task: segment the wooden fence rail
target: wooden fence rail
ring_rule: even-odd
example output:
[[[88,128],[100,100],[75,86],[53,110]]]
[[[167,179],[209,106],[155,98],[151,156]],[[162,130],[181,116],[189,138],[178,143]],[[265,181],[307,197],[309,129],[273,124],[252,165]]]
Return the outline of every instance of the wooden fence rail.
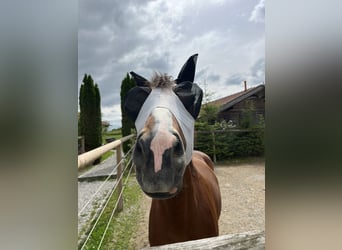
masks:
[[[102,155],[112,149],[117,148],[121,146],[123,142],[125,142],[131,139],[136,135],[132,134],[122,138],[106,144],[102,146],[82,154],[78,156],[78,169],[82,168],[87,166],[93,162]],[[117,150],[120,154],[121,154],[121,150]]]
[[[153,250],[169,249],[178,250],[182,249],[201,250],[214,249],[219,250],[217,249],[240,250],[265,250],[265,231],[258,232],[254,231],[252,232],[248,232],[236,234],[223,235],[221,236],[202,239],[178,243],[171,244],[155,247],[143,248],[142,250],[148,250],[155,249]]]

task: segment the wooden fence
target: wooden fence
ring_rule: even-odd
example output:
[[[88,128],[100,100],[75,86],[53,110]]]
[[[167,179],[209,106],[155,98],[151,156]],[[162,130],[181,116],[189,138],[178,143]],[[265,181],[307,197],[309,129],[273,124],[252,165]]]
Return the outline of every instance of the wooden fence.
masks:
[[[118,196],[116,203],[106,227],[106,228],[102,235],[101,239],[99,243],[98,248],[100,248],[112,219],[115,212],[119,212],[123,210],[123,179],[124,173],[127,168],[128,172],[128,176],[126,178],[126,183],[133,167],[133,165],[131,157],[125,159],[129,160],[128,161],[124,168],[124,163],[125,158],[123,158],[122,153],[122,144],[129,140],[131,140],[136,136],[133,134],[106,144],[102,146],[82,154],[78,156],[78,169],[84,168],[89,165],[105,153],[113,149],[117,150],[116,151],[116,165],[113,171],[116,170],[116,182],[112,189],[107,193],[105,200],[106,201],[100,211],[97,212],[93,220],[92,227],[84,240],[81,241],[78,248],[83,249],[87,246],[87,243],[90,238],[92,234],[96,229],[98,223],[103,213],[107,206],[109,201],[115,192],[117,192]],[[95,193],[88,201],[78,214],[80,216],[85,207],[90,204],[95,197],[99,190],[98,189]],[[111,175],[110,173],[104,182],[108,181]],[[99,189],[100,189],[104,186],[102,184]],[[129,167],[130,163],[132,165]],[[128,156],[128,152],[126,156]]]
[[[251,250],[265,250],[265,232],[263,231],[260,232],[254,231],[250,232],[235,234],[224,235],[220,236],[184,242],[165,245],[156,247],[150,247],[141,249],[143,250],[147,250],[156,249],[154,250],[169,249],[177,250],[186,249],[196,250],[219,249],[242,250],[248,249]]]
[[[89,165],[104,154],[105,153],[113,149],[116,149],[117,156],[121,161],[122,149],[122,143],[127,141],[131,139],[136,135],[132,134],[122,138],[106,144],[102,146],[82,154],[78,156],[78,169],[85,167]]]

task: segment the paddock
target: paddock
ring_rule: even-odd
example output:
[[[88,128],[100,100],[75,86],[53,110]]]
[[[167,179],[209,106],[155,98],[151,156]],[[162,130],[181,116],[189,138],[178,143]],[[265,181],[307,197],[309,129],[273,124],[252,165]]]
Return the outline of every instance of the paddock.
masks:
[[[219,224],[220,236],[226,235],[239,234],[246,232],[261,232],[265,230],[265,162],[260,159],[255,159],[257,160],[246,163],[226,164],[222,165],[220,164],[215,167],[215,171],[219,181],[222,199],[222,209]],[[148,248],[148,224],[149,208],[151,199],[144,195],[139,204],[138,204],[143,212],[139,221],[138,228],[135,235],[131,240],[136,249]]]
[[[247,232],[257,232],[257,236],[258,242],[262,245],[264,235],[265,225],[265,164],[264,159],[257,158],[238,163],[216,164],[215,169],[219,182],[222,195],[222,210],[219,222],[220,237],[216,239],[209,239],[209,243],[223,239],[226,243],[232,237],[240,237],[246,242],[251,240],[255,243],[253,235],[242,236]],[[135,209],[140,211],[140,215],[137,220],[136,225],[135,232],[130,238],[130,249],[141,249],[149,246],[148,239],[148,224],[149,208],[151,200],[139,190],[141,193],[141,199],[130,208],[125,210],[128,216],[130,216],[130,211]],[[114,148],[120,149],[116,151],[121,153],[121,142],[132,138],[132,135],[97,149],[92,152],[86,153],[82,156],[79,156],[79,167],[85,162],[90,162],[98,157],[105,152]],[[113,171],[118,168],[118,162],[121,162],[120,155],[116,154],[112,159],[118,159],[112,163]],[[113,234],[107,234],[106,238],[114,243],[117,240]],[[127,159],[128,166],[126,163],[124,169],[129,168],[130,159],[129,154],[122,159]],[[92,195],[84,194],[85,197],[94,198]],[[82,214],[79,210],[79,220],[82,219]],[[136,180],[132,179],[133,183],[137,186]],[[92,221],[96,220],[95,216]],[[80,159],[88,159],[83,161]],[[86,237],[89,233],[82,237]],[[112,192],[110,188],[109,193]],[[110,212],[112,208],[109,207]]]

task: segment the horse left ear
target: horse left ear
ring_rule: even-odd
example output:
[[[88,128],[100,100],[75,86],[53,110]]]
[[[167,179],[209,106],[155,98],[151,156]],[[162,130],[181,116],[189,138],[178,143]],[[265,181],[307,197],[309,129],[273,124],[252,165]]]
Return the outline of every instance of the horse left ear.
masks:
[[[178,75],[177,79],[175,80],[177,84],[183,82],[187,81],[192,82],[194,81],[196,65],[198,56],[198,54],[194,54],[189,58],[183,66]]]

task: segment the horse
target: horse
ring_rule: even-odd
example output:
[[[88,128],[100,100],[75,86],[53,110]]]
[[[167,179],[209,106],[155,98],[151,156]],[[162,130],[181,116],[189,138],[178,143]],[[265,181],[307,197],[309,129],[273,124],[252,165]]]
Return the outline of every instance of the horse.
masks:
[[[193,150],[194,122],[198,115],[200,110],[203,92],[199,86],[193,82],[198,53],[188,59],[181,69],[176,80],[166,74],[155,74],[150,81],[132,71],[131,74],[137,85],[127,93],[124,103],[124,109],[126,114],[135,124],[137,131],[137,137],[133,152],[133,159],[136,169],[136,178],[143,192],[152,198],[149,219],[149,240],[150,246],[155,246],[204,238],[218,236],[219,234],[218,222],[221,210],[221,197],[218,180],[214,172],[214,166],[209,156],[202,152]]]

